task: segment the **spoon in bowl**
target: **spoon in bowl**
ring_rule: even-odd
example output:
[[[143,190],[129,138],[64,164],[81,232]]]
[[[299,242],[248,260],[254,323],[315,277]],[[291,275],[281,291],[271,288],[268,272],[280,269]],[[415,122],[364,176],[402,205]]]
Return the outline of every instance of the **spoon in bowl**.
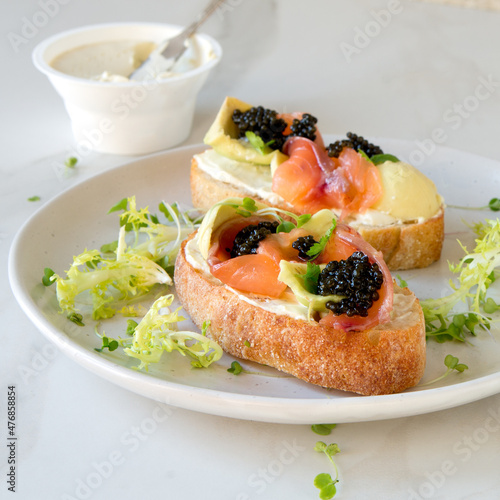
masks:
[[[141,81],[150,79],[154,79],[157,74],[169,71],[179,58],[180,58],[187,48],[186,40],[194,34],[197,29],[225,0],[212,0],[207,6],[199,15],[195,21],[177,35],[160,43],[158,47],[154,50],[144,62],[129,75],[129,80]]]

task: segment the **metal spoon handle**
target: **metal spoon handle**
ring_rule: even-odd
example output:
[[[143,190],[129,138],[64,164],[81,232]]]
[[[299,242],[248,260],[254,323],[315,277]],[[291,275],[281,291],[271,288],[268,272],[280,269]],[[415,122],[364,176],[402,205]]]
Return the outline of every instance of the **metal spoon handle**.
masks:
[[[201,24],[204,23],[207,18],[216,10],[219,5],[226,0],[212,0],[207,6],[199,15],[197,20],[196,20],[184,30],[184,34],[188,37],[192,35]]]
[[[129,75],[129,79],[137,81],[155,77],[157,74],[169,71],[186,50],[187,46],[186,41],[196,30],[225,0],[212,0],[207,6],[199,15],[195,21],[177,35],[161,43],[149,56],[144,62]]]
[[[166,58],[172,57],[172,53],[181,49],[182,48],[176,49],[179,44],[183,44],[185,40],[189,38],[197,29],[217,8],[221,4],[226,0],[212,0],[199,15],[197,19],[176,36],[169,40],[167,45],[163,51],[161,51],[161,55]]]

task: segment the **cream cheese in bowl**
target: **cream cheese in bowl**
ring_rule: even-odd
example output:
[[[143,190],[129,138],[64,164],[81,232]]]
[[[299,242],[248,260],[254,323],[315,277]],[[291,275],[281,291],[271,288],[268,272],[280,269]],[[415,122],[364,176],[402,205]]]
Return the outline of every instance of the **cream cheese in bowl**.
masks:
[[[49,63],[54,69],[68,75],[88,79],[105,82],[124,82],[129,81],[129,75],[143,63],[157,46],[156,42],[145,40],[130,40],[124,39],[88,44],[71,49],[60,54]],[[163,72],[153,75],[155,79],[162,79],[193,70],[203,64],[203,49],[196,38],[191,38],[187,43],[187,49],[184,53],[168,72]]]
[[[139,155],[152,153],[178,145],[188,137],[191,130],[197,96],[212,69],[216,66],[222,55],[221,47],[211,36],[198,33],[192,36],[188,48],[180,59],[168,73],[158,73],[142,81],[131,80],[127,77],[145,60],[156,46],[179,33],[183,27],[173,25],[154,23],[112,23],[81,27],[55,35],[38,44],[33,53],[33,60],[36,67],[47,76],[62,99],[69,115],[76,142],[76,152],[93,150],[108,153],[124,155]]]

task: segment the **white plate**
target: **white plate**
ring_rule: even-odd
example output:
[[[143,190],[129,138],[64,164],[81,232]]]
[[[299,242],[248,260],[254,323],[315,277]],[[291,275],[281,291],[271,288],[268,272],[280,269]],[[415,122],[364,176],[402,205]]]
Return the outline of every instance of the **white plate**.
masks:
[[[136,361],[117,351],[100,355],[93,349],[101,344],[94,332],[94,323],[88,318],[85,327],[78,327],[59,314],[54,288],[45,288],[40,281],[45,266],[61,273],[68,268],[73,256],[88,248],[96,248],[116,238],[118,223],[116,214],[107,215],[108,209],[123,197],[136,195],[138,207],[150,206],[153,213],[161,200],[190,203],[189,178],[190,158],[204,146],[190,146],[141,159],[95,176],[64,192],[46,204],[26,222],[15,239],[10,253],[9,272],[12,289],[21,307],[42,333],[75,361],[101,377],[137,393],[171,405],[212,414],[237,418],[282,423],[355,422],[415,415],[465,404],[500,392],[500,344],[485,332],[470,340],[472,345],[428,342],[428,362],[423,381],[434,379],[446,370],[442,360],[450,352],[470,367],[463,374],[453,373],[439,384],[418,387],[397,395],[366,397],[320,388],[281,374],[272,369],[242,362],[244,367],[267,373],[267,375],[232,375],[226,371],[233,359],[226,355],[216,364],[207,369],[191,369],[189,360],[177,354],[165,354],[161,362],[147,373],[135,371]],[[420,167],[436,184],[448,203],[475,206],[484,205],[490,198],[500,195],[500,164],[491,160],[444,148],[438,148]],[[400,273],[420,298],[437,297],[448,293],[447,283],[450,276],[446,260],[456,261],[462,254],[455,240],[460,239],[472,249],[473,235],[462,220],[476,221],[495,216],[491,212],[448,209],[446,215],[446,236],[442,261],[422,270]],[[383,149],[404,158],[417,148],[412,143],[390,140],[379,140]],[[123,333],[125,319],[117,318],[102,326],[108,335],[117,336]]]

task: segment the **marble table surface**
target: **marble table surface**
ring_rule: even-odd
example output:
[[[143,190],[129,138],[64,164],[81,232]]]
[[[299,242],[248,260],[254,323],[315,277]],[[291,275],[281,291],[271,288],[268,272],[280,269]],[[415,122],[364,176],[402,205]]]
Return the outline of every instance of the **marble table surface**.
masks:
[[[318,499],[313,480],[319,472],[335,473],[327,459],[312,449],[318,440],[338,443],[341,451],[335,458],[340,477],[336,499],[500,499],[500,394],[445,410],[398,418],[339,424],[328,437],[317,436],[308,425],[272,423],[229,418],[170,406],[136,394],[100,378],[58,351],[26,316],[12,295],[8,275],[8,254],[15,234],[28,218],[59,193],[99,173],[138,158],[86,152],[69,175],[63,162],[76,149],[68,117],[58,95],[30,61],[34,45],[59,31],[86,24],[119,21],[151,21],[187,24],[205,1],[164,2],[123,0],[120,4],[93,0],[20,0],[7,6],[1,19],[1,117],[0,250],[2,258],[0,304],[2,327],[0,355],[0,498],[48,500],[165,498],[172,499]],[[402,0],[309,0],[227,0],[226,8],[207,22],[203,30],[220,40],[225,56],[199,95],[193,129],[185,145],[200,143],[225,95],[285,111],[306,110],[319,117],[322,131],[337,135],[351,130],[366,136],[407,140],[431,159],[425,148],[444,146],[500,161],[498,142],[500,107],[500,12]],[[9,435],[9,409],[15,394],[15,445]],[[40,201],[28,201],[35,194]]]

